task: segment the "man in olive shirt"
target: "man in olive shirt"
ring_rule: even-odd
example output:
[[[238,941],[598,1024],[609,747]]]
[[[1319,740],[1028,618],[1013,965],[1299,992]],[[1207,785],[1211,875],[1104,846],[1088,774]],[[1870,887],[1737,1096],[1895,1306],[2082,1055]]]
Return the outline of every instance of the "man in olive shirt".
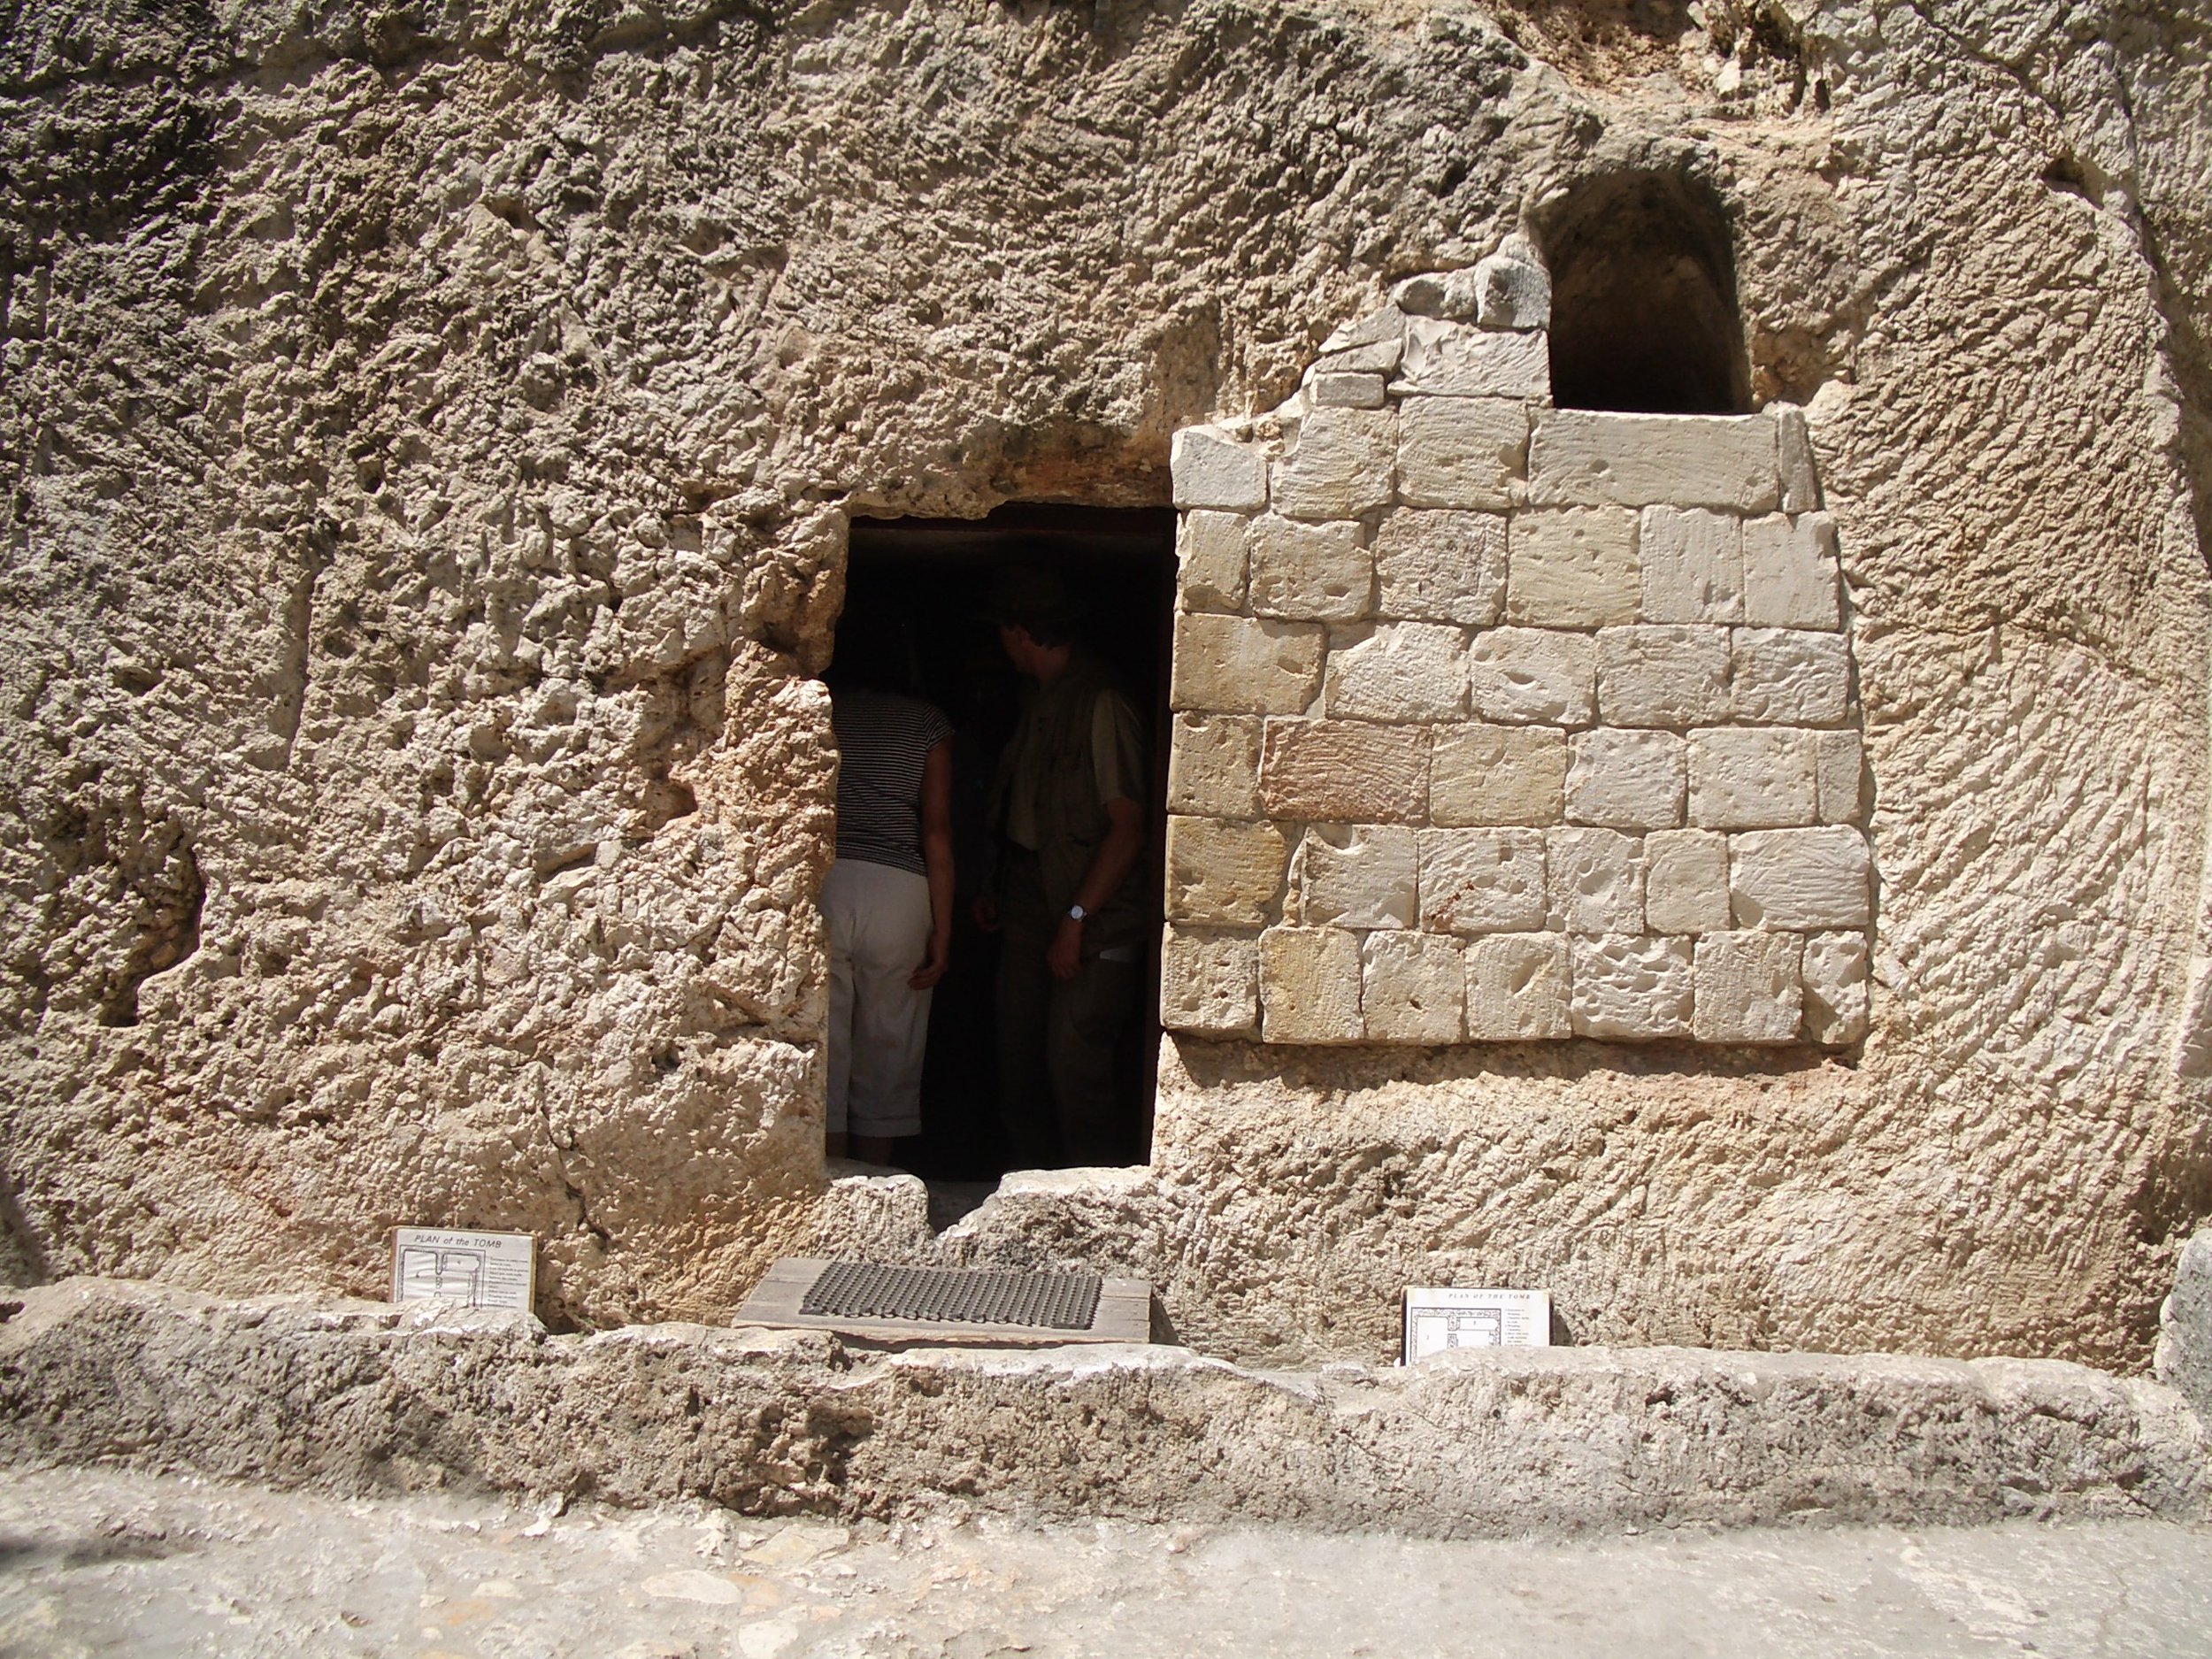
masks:
[[[1102,661],[1075,639],[1076,609],[1062,580],[1043,566],[1020,565],[1003,572],[995,585],[991,615],[1014,667],[1037,686],[1001,759],[989,813],[996,862],[976,903],[978,925],[1003,933],[996,1002],[1002,1110],[1017,1167],[1110,1163],[1121,1157],[1115,1110],[1114,1052],[1138,993],[1147,926],[1137,866],[1146,841],[1148,770],[1143,725]]]

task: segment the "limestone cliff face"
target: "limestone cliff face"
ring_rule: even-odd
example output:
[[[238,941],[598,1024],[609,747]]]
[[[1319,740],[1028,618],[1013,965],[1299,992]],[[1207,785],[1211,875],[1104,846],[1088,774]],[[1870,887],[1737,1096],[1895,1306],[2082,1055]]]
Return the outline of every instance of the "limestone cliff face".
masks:
[[[1548,1285],[1578,1340],[2140,1358],[2187,1225],[2212,1205],[2212,899],[2205,884],[2212,287],[2212,28],[2158,6],[1647,6],[1041,3],[96,7],[31,2],[0,27],[0,441],[6,824],[0,830],[0,1202],[18,1278],[100,1271],[227,1290],[378,1287],[387,1225],[419,1219],[535,1231],[549,1312],[583,1323],[726,1315],[770,1257],[864,1228],[957,1258],[1086,1260],[1154,1277],[1190,1340],[1271,1361],[1386,1348],[1400,1284],[1455,1276]],[[1843,1058],[1610,1047],[1317,1052],[1252,1043],[1170,1042],[1154,1170],[1106,1183],[1033,1183],[938,1245],[824,1192],[819,1157],[820,923],[833,772],[818,670],[841,602],[848,513],[977,514],[1006,499],[1164,503],[1174,429],[1277,403],[1330,334],[1408,273],[1471,265],[1571,183],[1620,167],[1669,168],[1710,186],[1730,213],[1754,397],[1804,403],[1853,608],[1878,895],[1871,1033]]]

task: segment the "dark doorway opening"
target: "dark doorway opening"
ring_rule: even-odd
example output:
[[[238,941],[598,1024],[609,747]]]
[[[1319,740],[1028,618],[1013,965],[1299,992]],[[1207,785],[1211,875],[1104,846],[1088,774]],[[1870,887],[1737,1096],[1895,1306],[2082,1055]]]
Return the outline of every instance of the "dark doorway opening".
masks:
[[[1011,1167],[997,1076],[995,993],[1000,939],[976,926],[972,904],[987,848],[987,804],[999,759],[1014,729],[1026,690],[986,614],[994,574],[1013,560],[1048,563],[1067,583],[1081,612],[1079,638],[1109,663],[1148,726],[1148,833],[1141,868],[1149,914],[1157,924],[1163,884],[1169,668],[1175,588],[1174,515],[1170,510],[1110,510],[1013,503],[980,520],[854,519],[839,641],[900,640],[905,660],[900,667],[913,693],[936,704],[954,724],[954,837],[957,881],[951,964],[933,996],[922,1088],[922,1133],[896,1143],[895,1164],[934,1183],[990,1183]],[[1116,1045],[1117,1141],[1123,1163],[1149,1158],[1155,1067],[1158,1045],[1158,926],[1148,930],[1136,1006]]]
[[[1737,413],[1749,411],[1750,380],[1733,275],[1732,247],[1725,211],[1711,188],[1668,172],[1628,172],[1587,179],[1546,209],[1537,228],[1554,288],[1549,345],[1553,397],[1556,407],[1653,413]]]

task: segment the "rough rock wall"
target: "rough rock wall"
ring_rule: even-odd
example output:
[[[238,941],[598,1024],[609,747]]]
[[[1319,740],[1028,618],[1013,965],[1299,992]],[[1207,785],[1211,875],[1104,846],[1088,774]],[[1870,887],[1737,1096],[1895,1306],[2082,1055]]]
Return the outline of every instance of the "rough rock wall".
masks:
[[[1605,1047],[1314,1056],[1194,1040],[1167,1046],[1155,1171],[1008,1194],[942,1250],[1109,1261],[1157,1278],[1185,1333],[1248,1356],[1377,1351],[1400,1283],[1448,1273],[1549,1284],[1582,1338],[2141,1358],[2178,1235],[2207,1202],[2207,977],[2203,540],[2208,153],[2205,30],[2149,8],[1709,6],[1701,33],[1664,5],[1469,10],[1414,4],[469,5],[11,8],[0,34],[0,444],[8,825],[0,833],[0,1200],[19,1277],[97,1270],[227,1289],[376,1287],[384,1227],[403,1218],[529,1228],[541,1237],[548,1313],[588,1323],[726,1313],[766,1258],[853,1217],[818,1171],[818,924],[832,770],[818,669],[841,597],[843,512],[977,513],[1006,498],[1164,503],[1171,429],[1276,403],[1327,334],[1408,273],[1471,262],[1564,182],[1615,165],[1686,168],[1728,206],[1755,395],[1805,403],[1855,608],[1881,922],[1870,1036],[1855,1059],[1787,1062]]]

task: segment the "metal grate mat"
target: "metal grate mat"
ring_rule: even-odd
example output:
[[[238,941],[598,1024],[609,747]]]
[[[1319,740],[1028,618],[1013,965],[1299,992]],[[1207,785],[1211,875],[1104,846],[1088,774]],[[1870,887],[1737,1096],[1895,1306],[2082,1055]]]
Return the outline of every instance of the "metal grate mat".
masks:
[[[895,1267],[841,1261],[829,1263],[806,1291],[799,1307],[803,1314],[820,1317],[1018,1325],[1069,1330],[1088,1330],[1097,1312],[1102,1281],[1097,1274]]]

